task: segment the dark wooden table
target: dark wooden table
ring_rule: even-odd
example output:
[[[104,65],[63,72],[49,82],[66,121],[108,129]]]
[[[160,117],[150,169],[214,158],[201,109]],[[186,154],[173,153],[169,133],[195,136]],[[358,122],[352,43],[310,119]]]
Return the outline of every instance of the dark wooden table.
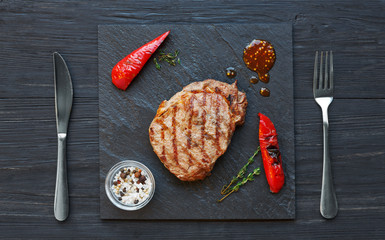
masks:
[[[138,238],[195,239],[231,238],[238,239],[385,239],[385,234],[385,78],[385,1],[298,1],[293,3],[264,1],[146,1],[24,1],[0,0],[0,238],[110,238],[122,236]],[[251,22],[291,22],[293,26],[296,157],[296,221],[102,221],[99,216],[98,114],[97,41],[97,24],[206,23],[246,23]],[[69,182],[71,211],[69,219],[61,224],[53,218],[53,205],[56,171],[57,146],[54,104],[52,51],[60,51],[67,61],[74,81],[74,103],[69,130],[68,151]],[[321,113],[312,96],[312,78],[314,50],[334,50],[335,86],[335,98],[330,110],[330,141],[333,172],[340,210],[336,219],[329,221],[323,219],[319,212],[322,160],[322,136]]]

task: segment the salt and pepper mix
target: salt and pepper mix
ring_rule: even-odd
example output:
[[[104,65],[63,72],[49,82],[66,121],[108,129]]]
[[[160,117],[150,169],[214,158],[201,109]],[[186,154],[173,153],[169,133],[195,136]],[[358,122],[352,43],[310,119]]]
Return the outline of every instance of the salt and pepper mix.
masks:
[[[115,175],[113,181],[113,185],[112,183],[111,189],[115,196],[122,204],[129,205],[134,205],[139,204],[146,200],[149,196],[152,188],[152,184],[151,180],[146,173],[137,167],[120,168],[120,170]]]

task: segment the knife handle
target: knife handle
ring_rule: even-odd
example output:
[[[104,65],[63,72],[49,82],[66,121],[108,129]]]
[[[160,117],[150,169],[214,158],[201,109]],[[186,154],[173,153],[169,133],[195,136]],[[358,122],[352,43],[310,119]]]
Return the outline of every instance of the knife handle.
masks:
[[[69,206],[68,187],[67,178],[66,155],[66,133],[58,133],[58,151],[56,185],[55,191],[54,208],[54,212],[55,218],[59,221],[63,221],[67,218],[69,210]]]

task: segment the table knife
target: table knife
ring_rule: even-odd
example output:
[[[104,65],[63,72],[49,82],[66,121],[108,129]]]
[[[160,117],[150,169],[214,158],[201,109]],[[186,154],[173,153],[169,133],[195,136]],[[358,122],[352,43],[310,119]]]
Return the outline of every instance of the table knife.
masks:
[[[65,62],[61,55],[57,52],[53,52],[54,76],[55,98],[55,106],[58,141],[58,147],[57,170],[54,206],[54,212],[55,218],[59,221],[63,221],[67,218],[69,211],[69,202],[67,176],[66,155],[66,147],[67,131],[73,100],[73,90],[72,83],[69,71]]]

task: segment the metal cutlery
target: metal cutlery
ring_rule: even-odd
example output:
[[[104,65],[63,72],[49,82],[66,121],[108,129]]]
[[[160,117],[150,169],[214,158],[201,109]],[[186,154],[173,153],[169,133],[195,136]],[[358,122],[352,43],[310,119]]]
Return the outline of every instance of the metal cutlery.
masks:
[[[54,75],[55,97],[55,104],[57,128],[58,140],[58,149],[57,170],[55,194],[54,205],[54,212],[55,218],[59,221],[63,221],[68,217],[69,209],[68,184],[67,181],[66,152],[67,129],[73,101],[73,91],[71,78],[65,61],[58,52],[53,53]]]
[[[330,53],[330,57],[328,51],[325,52],[325,59],[324,56],[324,52],[321,52],[320,57],[320,64],[318,64],[318,50],[315,55],[314,71],[313,88],[313,92],[315,100],[322,110],[323,124],[323,167],[322,182],[320,206],[320,212],[323,217],[327,219],[332,219],[337,215],[338,209],[338,205],[333,184],[329,152],[328,131],[329,126],[328,115],[328,108],[333,100],[333,55],[331,50]]]

